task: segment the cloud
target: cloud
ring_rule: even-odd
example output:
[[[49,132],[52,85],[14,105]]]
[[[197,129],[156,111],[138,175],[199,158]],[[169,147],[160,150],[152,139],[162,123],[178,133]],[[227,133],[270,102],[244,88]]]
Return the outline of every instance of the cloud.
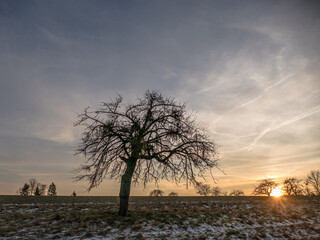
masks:
[[[74,44],[74,42],[63,37],[60,37],[54,34],[46,29],[39,27],[41,31],[42,31],[44,35],[48,40],[49,41],[54,44],[60,47],[65,47],[63,48],[71,47],[72,44]]]
[[[74,187],[67,178],[71,177],[62,168],[69,169],[78,164],[63,146],[75,146],[82,131],[72,126],[76,116],[86,106],[96,107],[101,102],[120,93],[124,98],[133,101],[147,89],[158,89],[165,95],[187,103],[189,108],[197,112],[198,120],[208,129],[210,134],[220,146],[222,168],[230,175],[222,176],[219,184],[231,188],[241,181],[242,186],[249,186],[255,179],[268,175],[294,174],[303,175],[303,171],[318,167],[319,129],[318,118],[320,109],[319,58],[319,16],[316,3],[309,3],[280,1],[262,2],[247,1],[232,4],[222,1],[205,1],[200,5],[188,0],[184,3],[161,1],[155,3],[127,4],[80,1],[75,5],[71,2],[57,2],[45,3],[36,0],[30,4],[16,4],[8,1],[0,14],[0,41],[3,48],[0,58],[0,106],[2,111],[0,125],[0,136],[2,144],[0,163],[6,173],[1,172],[1,176],[16,176],[18,180],[14,184],[14,188],[32,174],[45,179],[43,174],[65,175],[61,184],[68,185],[67,194]],[[116,183],[108,183],[94,193],[103,194],[103,187],[109,188],[108,193],[117,195]],[[137,186],[136,193],[143,194],[141,187]],[[301,168],[302,162],[307,162],[307,167]],[[55,159],[62,167],[54,166]],[[27,163],[31,168],[23,169]],[[186,193],[179,185],[179,191]]]

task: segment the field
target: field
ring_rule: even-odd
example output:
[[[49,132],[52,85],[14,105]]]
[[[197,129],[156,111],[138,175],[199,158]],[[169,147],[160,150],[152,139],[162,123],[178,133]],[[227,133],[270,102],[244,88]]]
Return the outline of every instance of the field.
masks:
[[[118,197],[36,197],[0,196],[0,239],[146,239],[320,239],[320,198],[300,197],[283,197],[277,198],[269,197],[130,197],[128,217],[117,217],[118,203]]]

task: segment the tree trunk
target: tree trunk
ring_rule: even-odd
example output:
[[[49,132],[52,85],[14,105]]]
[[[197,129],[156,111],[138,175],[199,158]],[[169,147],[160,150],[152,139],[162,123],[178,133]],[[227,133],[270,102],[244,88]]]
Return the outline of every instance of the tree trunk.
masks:
[[[130,159],[129,161],[128,159],[126,170],[124,174],[121,179],[121,183],[120,194],[119,193],[120,198],[120,202],[119,213],[117,213],[121,216],[126,216],[128,208],[129,199],[131,183],[132,177],[135,169],[136,163],[136,159]]]

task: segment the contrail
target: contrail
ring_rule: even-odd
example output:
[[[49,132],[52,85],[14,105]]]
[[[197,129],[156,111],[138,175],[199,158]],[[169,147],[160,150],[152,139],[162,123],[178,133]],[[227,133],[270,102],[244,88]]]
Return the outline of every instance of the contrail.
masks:
[[[289,79],[293,77],[293,75],[289,75],[289,76],[283,78],[269,86],[264,89],[263,88],[262,94],[261,94],[258,96],[240,105],[239,107],[244,107],[256,101],[262,97],[262,96],[273,88],[279,85],[284,82],[285,82]]]
[[[292,123],[307,117],[316,113],[320,111],[320,105],[316,107],[315,107],[312,109],[306,112],[295,117],[283,122],[274,128],[273,130],[275,130]]]
[[[250,145],[239,150],[237,151],[247,150],[249,151],[253,149],[258,142],[263,136],[269,132],[273,131],[290,124],[305,118],[314,114],[318,112],[320,112],[320,104],[312,109],[304,113],[290,119],[282,122],[282,123],[276,125],[275,122],[261,132],[253,141]]]
[[[244,103],[239,106],[241,108],[246,106],[256,101],[262,97],[264,95],[262,94]]]
[[[218,117],[214,122],[215,123],[221,120],[227,114],[237,109],[245,107],[255,102],[261,98],[262,98],[264,94],[268,92],[273,88],[287,81],[295,75],[293,74],[290,75],[286,77],[284,77],[271,85],[262,90],[262,93],[259,95],[237,106],[235,106],[228,110],[223,114]]]
[[[273,126],[274,126],[276,121],[274,121],[270,126],[262,131],[253,141],[250,145],[246,147],[241,149],[241,150],[245,150],[249,151],[253,149],[259,140],[267,133],[273,130]]]
[[[237,138],[243,138],[256,136],[259,133],[253,133],[245,135],[238,135],[230,133],[222,133],[212,130],[210,130],[210,132],[216,135],[228,137]]]

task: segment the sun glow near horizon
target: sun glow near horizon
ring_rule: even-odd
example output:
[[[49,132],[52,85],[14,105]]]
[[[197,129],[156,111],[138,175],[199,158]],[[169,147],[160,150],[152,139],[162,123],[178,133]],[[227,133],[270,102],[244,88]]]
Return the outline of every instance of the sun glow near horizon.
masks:
[[[279,187],[277,187],[273,189],[270,195],[271,196],[275,197],[279,197],[283,195],[283,190]]]

